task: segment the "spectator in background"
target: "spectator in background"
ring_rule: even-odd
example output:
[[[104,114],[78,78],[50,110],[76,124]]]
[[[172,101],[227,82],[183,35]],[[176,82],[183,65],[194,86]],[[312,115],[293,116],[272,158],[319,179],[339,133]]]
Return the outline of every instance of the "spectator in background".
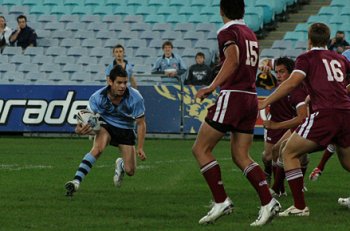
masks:
[[[204,63],[205,61],[205,57],[204,53],[200,52],[198,52],[195,57],[196,64],[193,64],[189,69],[188,74],[184,82],[184,84],[189,85],[208,85],[212,82],[213,78],[211,68]]]
[[[37,36],[35,30],[28,26],[27,25],[27,20],[26,16],[22,15],[21,15],[17,17],[17,21],[18,25],[17,29],[12,33],[10,37],[10,41],[11,45],[21,46],[23,50],[27,48],[29,46],[36,46],[37,44],[37,40],[36,42]]]
[[[186,72],[187,67],[182,59],[179,55],[173,53],[173,44],[169,41],[165,41],[162,46],[162,49],[164,53],[161,57],[158,57],[154,64],[152,69],[152,73],[163,73],[170,77],[180,76],[181,75]]]
[[[331,50],[335,51],[340,54],[346,50],[346,49],[350,48],[350,44],[345,40],[345,35],[344,31],[337,31],[335,37],[330,40],[327,46],[328,46],[328,49]]]
[[[12,33],[12,29],[7,26],[6,24],[6,20],[4,16],[0,16],[0,50],[1,54],[4,48],[4,47],[10,45],[10,41],[9,40],[10,36]]]
[[[125,55],[125,50],[123,46],[119,44],[115,45],[117,46],[114,46],[112,51],[113,53],[114,58],[115,58],[111,64],[107,66],[106,70],[105,68],[105,74],[108,82],[109,75],[111,70],[117,65],[119,65],[127,72],[128,78],[132,87],[136,89],[137,88],[137,84],[135,78],[133,74],[133,65],[128,63],[128,61],[124,59]]]

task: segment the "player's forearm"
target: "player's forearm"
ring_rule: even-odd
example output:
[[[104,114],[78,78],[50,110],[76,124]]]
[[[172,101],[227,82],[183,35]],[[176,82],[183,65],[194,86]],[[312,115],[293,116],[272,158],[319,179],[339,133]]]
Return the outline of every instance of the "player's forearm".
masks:
[[[143,149],[146,133],[146,123],[144,122],[142,122],[137,125],[137,148],[139,149]]]
[[[235,72],[237,68],[239,63],[234,61],[230,59],[226,59],[217,75],[214,79],[210,86],[211,89],[214,90],[221,85]]]

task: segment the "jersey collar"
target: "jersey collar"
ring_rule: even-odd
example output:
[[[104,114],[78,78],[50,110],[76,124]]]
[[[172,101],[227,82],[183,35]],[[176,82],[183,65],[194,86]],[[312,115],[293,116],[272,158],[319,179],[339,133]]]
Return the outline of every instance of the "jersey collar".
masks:
[[[235,19],[237,20],[233,20],[229,21],[222,26],[217,32],[218,35],[222,30],[226,29],[232,25],[236,25],[234,24],[241,25],[246,25],[244,20],[242,19]]]
[[[328,50],[327,47],[313,47],[309,50]]]

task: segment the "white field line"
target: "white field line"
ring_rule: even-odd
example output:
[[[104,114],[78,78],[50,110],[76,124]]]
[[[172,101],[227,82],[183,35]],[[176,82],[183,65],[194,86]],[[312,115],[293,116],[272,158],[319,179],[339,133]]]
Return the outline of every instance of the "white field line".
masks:
[[[24,170],[41,169],[52,169],[53,167],[49,165],[27,165],[9,164],[0,164],[0,172],[1,170],[16,171]]]

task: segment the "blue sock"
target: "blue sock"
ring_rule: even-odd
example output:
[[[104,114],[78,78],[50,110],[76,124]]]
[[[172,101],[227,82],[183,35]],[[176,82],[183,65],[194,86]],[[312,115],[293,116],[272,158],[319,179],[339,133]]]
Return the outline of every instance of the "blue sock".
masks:
[[[94,156],[89,153],[87,153],[84,157],[76,173],[75,174],[74,180],[79,180],[77,181],[82,182],[84,178],[90,171],[94,163],[95,163],[96,159]]]

